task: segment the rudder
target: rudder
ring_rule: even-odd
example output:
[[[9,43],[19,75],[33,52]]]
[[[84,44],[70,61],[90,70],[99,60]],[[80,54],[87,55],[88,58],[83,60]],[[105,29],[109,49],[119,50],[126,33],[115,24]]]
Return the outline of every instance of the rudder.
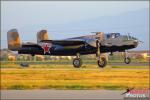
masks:
[[[8,49],[13,51],[17,51],[21,46],[21,41],[19,37],[19,33],[18,33],[17,29],[12,29],[8,31],[7,34],[7,35]]]
[[[42,30],[38,32],[37,35],[37,43],[38,43],[42,40],[48,40],[49,38],[48,39],[48,34],[47,30]]]

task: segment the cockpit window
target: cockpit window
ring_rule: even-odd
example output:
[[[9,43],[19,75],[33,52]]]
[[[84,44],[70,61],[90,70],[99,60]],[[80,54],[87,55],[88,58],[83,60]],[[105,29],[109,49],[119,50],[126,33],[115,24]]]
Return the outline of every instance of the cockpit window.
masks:
[[[110,38],[111,37],[110,34],[107,34],[107,38]]]
[[[115,37],[119,37],[120,35],[120,33],[116,33],[115,36]]]
[[[128,35],[129,40],[133,38],[129,35],[129,37]]]
[[[120,36],[120,33],[109,33],[111,34],[107,34],[107,38],[116,38]]]
[[[123,37],[124,40],[128,40],[128,36],[126,35],[124,36]]]
[[[111,38],[115,38],[116,37],[115,34],[112,34]]]
[[[128,35],[128,40],[137,40],[135,37]]]
[[[133,37],[132,38],[133,40],[137,40],[137,38]]]

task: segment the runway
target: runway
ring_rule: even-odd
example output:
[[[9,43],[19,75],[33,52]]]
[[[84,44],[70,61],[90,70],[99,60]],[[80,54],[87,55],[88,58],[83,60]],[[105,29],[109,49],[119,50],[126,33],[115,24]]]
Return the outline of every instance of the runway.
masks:
[[[90,100],[88,99],[94,100],[94,99],[98,100],[103,99],[113,99],[118,100],[119,98],[119,100],[124,98],[124,95],[120,95],[126,90],[122,91],[124,90],[2,90],[1,93],[1,100],[14,99],[35,99],[33,100],[40,99],[66,99],[64,100],[69,99],[67,100],[75,99],[73,100],[78,99],[83,99]]]

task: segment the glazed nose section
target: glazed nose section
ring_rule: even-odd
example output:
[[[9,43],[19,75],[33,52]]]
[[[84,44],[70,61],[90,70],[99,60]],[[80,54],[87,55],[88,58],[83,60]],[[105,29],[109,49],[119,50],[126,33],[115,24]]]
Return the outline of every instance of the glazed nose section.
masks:
[[[138,40],[133,40],[133,44],[135,48],[138,46],[139,42]]]
[[[133,40],[133,45],[135,49],[138,45],[140,41],[141,43],[141,41],[134,37],[131,37],[132,42]]]

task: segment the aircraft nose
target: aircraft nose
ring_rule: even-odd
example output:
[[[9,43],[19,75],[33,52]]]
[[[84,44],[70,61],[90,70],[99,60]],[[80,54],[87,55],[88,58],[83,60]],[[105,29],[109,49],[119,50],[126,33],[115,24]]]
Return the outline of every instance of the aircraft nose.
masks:
[[[133,43],[134,47],[137,47],[139,43],[138,40],[134,40]]]

